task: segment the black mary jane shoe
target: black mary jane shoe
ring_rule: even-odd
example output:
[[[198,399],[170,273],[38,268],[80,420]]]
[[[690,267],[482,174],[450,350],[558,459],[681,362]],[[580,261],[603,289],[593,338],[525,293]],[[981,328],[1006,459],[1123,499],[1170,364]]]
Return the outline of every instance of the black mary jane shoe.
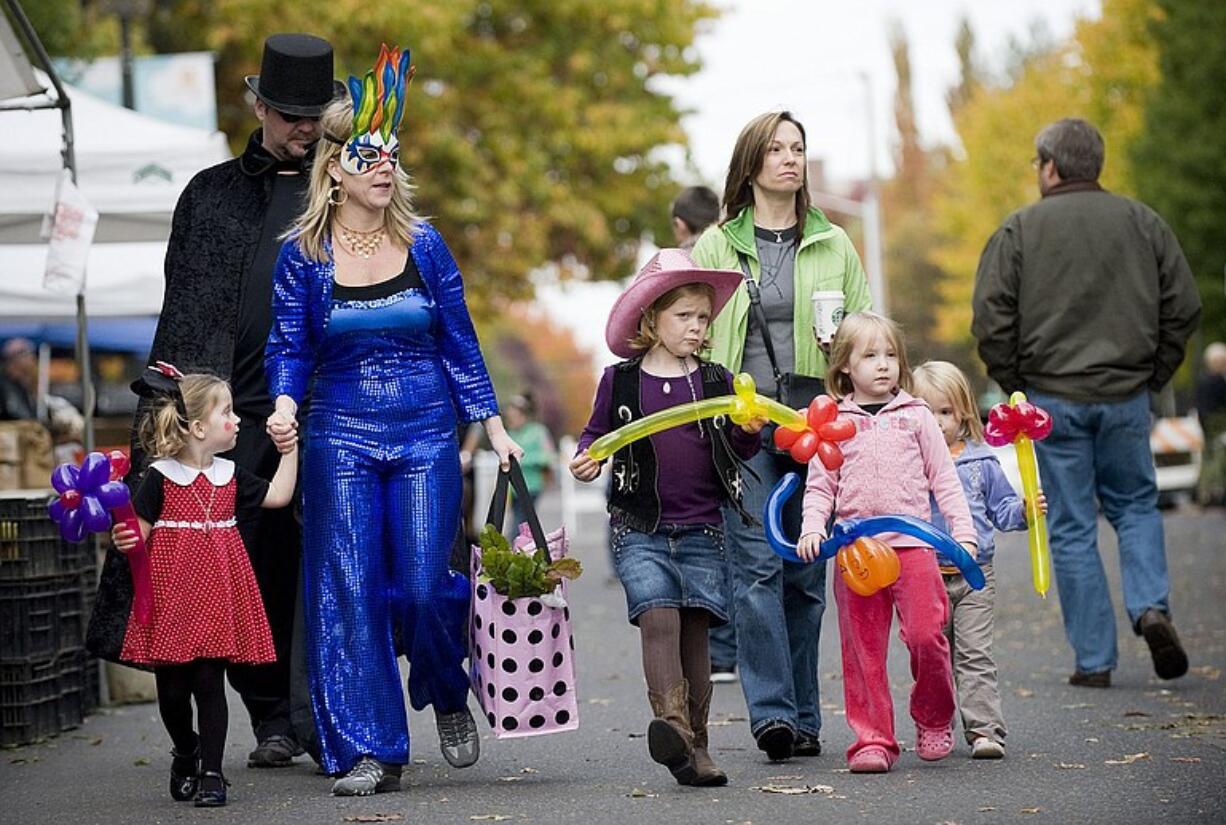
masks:
[[[230,784],[221,773],[212,771],[205,771],[200,774],[200,788],[197,792],[194,802],[195,807],[221,807],[226,805],[227,801],[226,787]]]
[[[181,754],[172,749],[172,762],[170,773],[169,790],[173,799],[177,801],[189,801],[195,799],[199,785],[199,763],[200,749],[198,743],[196,747],[191,753]]]

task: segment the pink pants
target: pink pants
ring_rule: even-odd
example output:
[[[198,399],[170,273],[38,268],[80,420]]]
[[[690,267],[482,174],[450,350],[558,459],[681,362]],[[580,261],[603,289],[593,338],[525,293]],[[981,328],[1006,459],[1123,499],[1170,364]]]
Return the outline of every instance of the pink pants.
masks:
[[[910,652],[911,673],[915,681],[910,698],[910,714],[918,726],[940,729],[951,725],[956,708],[949,645],[943,631],[949,612],[948,599],[932,549],[924,547],[896,548],[902,570],[897,583],[866,598],[849,590],[840,575],[833,576],[834,597],[837,604],[842,654],[846,718],[857,740],[848,748],[847,759],[868,745],[884,747],[892,765],[900,751],[894,732],[894,715],[886,663],[890,629],[895,608],[900,618],[900,637]]]

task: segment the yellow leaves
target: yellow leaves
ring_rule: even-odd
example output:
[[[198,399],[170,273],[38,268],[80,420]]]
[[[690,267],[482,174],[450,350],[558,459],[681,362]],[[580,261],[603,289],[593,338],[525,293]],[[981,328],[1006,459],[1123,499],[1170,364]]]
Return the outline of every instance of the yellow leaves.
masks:
[[[1126,765],[1133,764],[1139,761],[1148,760],[1151,758],[1149,753],[1145,752],[1130,754],[1124,756],[1120,759],[1116,760],[1106,760],[1104,764],[1109,765]]]

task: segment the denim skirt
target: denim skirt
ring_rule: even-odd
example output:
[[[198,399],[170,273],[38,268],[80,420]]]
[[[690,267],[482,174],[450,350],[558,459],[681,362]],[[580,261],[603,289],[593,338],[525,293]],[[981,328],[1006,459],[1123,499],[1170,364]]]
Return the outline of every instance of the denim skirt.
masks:
[[[662,525],[653,533],[645,533],[615,523],[612,528],[612,544],[615,567],[626,594],[629,621],[637,626],[639,616],[646,610],[659,607],[704,609],[712,615],[711,627],[727,624],[729,589],[723,528],[716,524],[684,525]]]

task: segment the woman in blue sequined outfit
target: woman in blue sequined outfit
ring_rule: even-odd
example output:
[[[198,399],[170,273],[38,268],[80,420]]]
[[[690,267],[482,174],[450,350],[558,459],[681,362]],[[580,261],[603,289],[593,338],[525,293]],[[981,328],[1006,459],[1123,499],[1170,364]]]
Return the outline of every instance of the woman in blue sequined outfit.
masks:
[[[482,421],[501,460],[523,453],[505,433],[466,304],[458,267],[437,231],[411,211],[409,178],[397,165],[399,147],[395,135],[409,75],[408,54],[386,48],[364,84],[351,77],[352,100],[333,103],[323,116],[324,139],[317,146],[307,207],[281,250],[274,281],[274,323],[267,347],[267,373],[276,409],[267,426],[275,441],[295,429],[297,406],[310,387],[303,472],[304,596],[309,680],[324,769],[337,776],[334,795],[361,795],[399,789],[401,767],[408,762],[409,737],[397,662],[399,651],[410,660],[409,697],[414,708],[434,707],[444,755],[456,768],[477,761],[477,730],[466,705],[468,680],[464,667],[469,587],[466,577],[448,571],[448,555],[460,522],[461,472],[456,432],[458,422]],[[364,94],[377,94],[375,105],[364,105]]]

